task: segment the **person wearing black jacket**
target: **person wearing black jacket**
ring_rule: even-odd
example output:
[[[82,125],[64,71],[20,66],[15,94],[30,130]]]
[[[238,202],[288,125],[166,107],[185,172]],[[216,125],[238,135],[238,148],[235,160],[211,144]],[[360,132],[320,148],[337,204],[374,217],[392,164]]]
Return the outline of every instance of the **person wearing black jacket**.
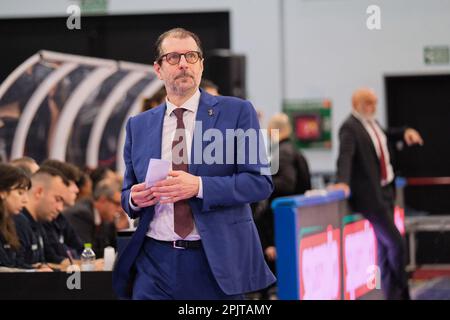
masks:
[[[46,263],[45,253],[44,240],[46,236],[42,224],[35,219],[26,207],[22,209],[22,213],[15,218],[15,222],[23,249],[23,253],[24,261],[27,265],[34,265],[34,266]]]
[[[120,199],[121,193],[121,186],[116,180],[106,179],[98,183],[94,192],[94,199],[85,199],[78,201],[76,205],[70,208],[63,213],[83,243],[91,243],[97,258],[103,258],[104,249],[108,246],[116,247],[116,227],[114,222],[115,218],[119,213],[121,209]]]
[[[45,248],[45,255],[47,262],[56,263],[60,263],[69,257],[71,258],[78,259],[83,249],[83,246],[79,237],[73,228],[63,214],[59,213],[52,221],[42,223],[46,235],[44,244]],[[46,159],[41,165],[42,168],[50,167],[59,171],[65,179],[63,179],[66,185],[66,192],[64,195],[64,208],[67,209],[74,205],[79,191],[77,185],[82,173],[75,165],[57,160],[51,159]]]
[[[273,272],[275,271],[275,264],[276,254],[274,230],[274,216],[271,207],[271,203],[275,198],[302,194],[311,189],[310,174],[308,165],[306,160],[302,154],[294,145],[290,138],[292,129],[289,118],[286,114],[282,113],[273,116],[269,121],[268,130],[278,130],[278,136],[271,134],[272,155],[278,153],[278,171],[271,177],[274,185],[274,191],[268,199],[259,203],[253,205],[255,216],[255,220],[267,263]],[[262,299],[267,298],[268,290],[262,290]]]
[[[42,224],[52,220],[62,211],[64,202],[63,197],[66,191],[65,179],[57,169],[48,168],[41,168],[31,177],[32,183],[31,189],[28,192],[28,202],[21,214],[15,217],[15,220],[21,245],[24,251],[25,263],[30,265],[45,264],[48,262],[45,243],[48,243],[44,229]],[[69,264],[69,259],[64,259],[57,268],[61,268]]]
[[[272,263],[275,259],[276,255],[274,244],[274,218],[270,205],[273,199],[280,197],[302,194],[311,188],[310,175],[309,168],[306,160],[302,154],[294,145],[290,137],[292,132],[292,127],[288,116],[284,113],[280,113],[275,115],[270,119],[268,127],[269,133],[272,130],[278,130],[278,137],[275,135],[271,135],[272,155],[278,153],[278,171],[271,177],[274,185],[274,190],[265,205],[264,210],[259,211],[264,213],[257,217],[262,245],[266,256]],[[262,204],[259,204],[260,209]]]
[[[333,188],[343,189],[347,194],[351,194],[349,201],[352,211],[360,213],[369,220],[374,228],[377,239],[378,259],[381,272],[381,286],[386,299],[409,299],[406,270],[406,251],[404,241],[394,223],[393,215],[394,205],[394,171],[392,167],[388,144],[389,141],[404,139],[407,145],[423,144],[422,138],[416,130],[409,128],[402,128],[392,129],[384,132],[374,117],[376,111],[377,97],[373,91],[366,88],[356,90],[352,98],[353,109],[351,114],[343,124],[339,131],[340,144],[337,165],[337,183]]]
[[[48,262],[56,263],[60,263],[69,256],[75,259],[79,259],[80,255],[83,250],[83,245],[79,237],[64,215],[65,214],[59,214],[54,220],[43,224],[43,226],[46,236],[45,240],[46,256]]]

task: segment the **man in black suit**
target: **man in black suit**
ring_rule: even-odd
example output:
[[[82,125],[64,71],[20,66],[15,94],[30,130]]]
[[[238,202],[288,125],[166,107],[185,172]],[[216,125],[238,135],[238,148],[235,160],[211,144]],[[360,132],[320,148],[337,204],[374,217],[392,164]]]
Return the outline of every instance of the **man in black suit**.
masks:
[[[351,191],[350,204],[353,211],[363,214],[373,225],[378,243],[378,259],[381,272],[382,286],[386,299],[409,299],[406,270],[406,253],[404,241],[393,221],[394,197],[394,172],[391,164],[388,144],[388,140],[397,140],[404,139],[407,145],[423,144],[422,138],[416,130],[409,128],[400,128],[386,132],[383,131],[374,117],[376,111],[377,97],[373,91],[365,87],[354,92],[352,99],[353,111],[341,127],[339,132],[340,146],[339,155],[337,163],[337,187],[345,190],[347,194]]]

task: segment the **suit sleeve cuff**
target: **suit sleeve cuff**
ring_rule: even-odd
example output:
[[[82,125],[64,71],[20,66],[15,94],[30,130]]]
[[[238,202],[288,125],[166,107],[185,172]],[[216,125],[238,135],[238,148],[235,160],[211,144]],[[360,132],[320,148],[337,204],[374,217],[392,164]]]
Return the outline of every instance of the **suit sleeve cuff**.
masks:
[[[197,198],[203,199],[203,186],[202,179],[203,178],[199,177],[199,190],[197,196]]]
[[[141,210],[141,208],[134,205],[133,205],[131,197],[131,191],[130,193],[129,200],[129,204],[132,210],[137,211]]]

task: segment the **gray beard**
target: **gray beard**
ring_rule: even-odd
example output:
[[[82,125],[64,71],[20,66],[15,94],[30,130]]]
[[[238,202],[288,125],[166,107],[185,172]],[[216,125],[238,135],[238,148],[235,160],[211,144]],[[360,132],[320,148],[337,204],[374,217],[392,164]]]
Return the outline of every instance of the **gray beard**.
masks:
[[[197,83],[196,85],[195,80],[193,80],[194,84],[195,85],[191,88],[183,88],[179,86],[173,85],[171,87],[172,94],[178,96],[182,96],[186,95],[186,93],[190,92],[197,87]]]

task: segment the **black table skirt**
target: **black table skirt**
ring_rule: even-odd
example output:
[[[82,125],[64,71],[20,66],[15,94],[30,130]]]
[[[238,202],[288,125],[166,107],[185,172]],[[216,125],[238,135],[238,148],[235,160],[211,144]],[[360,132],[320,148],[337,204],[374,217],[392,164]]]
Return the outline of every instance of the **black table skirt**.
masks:
[[[91,300],[105,300],[116,299],[112,289],[112,272],[101,271],[103,272],[80,272],[80,289],[69,289],[67,284],[75,284],[74,278],[69,279],[73,274],[62,272],[36,272],[0,273],[0,300],[11,299],[42,299],[46,300],[50,299]]]

